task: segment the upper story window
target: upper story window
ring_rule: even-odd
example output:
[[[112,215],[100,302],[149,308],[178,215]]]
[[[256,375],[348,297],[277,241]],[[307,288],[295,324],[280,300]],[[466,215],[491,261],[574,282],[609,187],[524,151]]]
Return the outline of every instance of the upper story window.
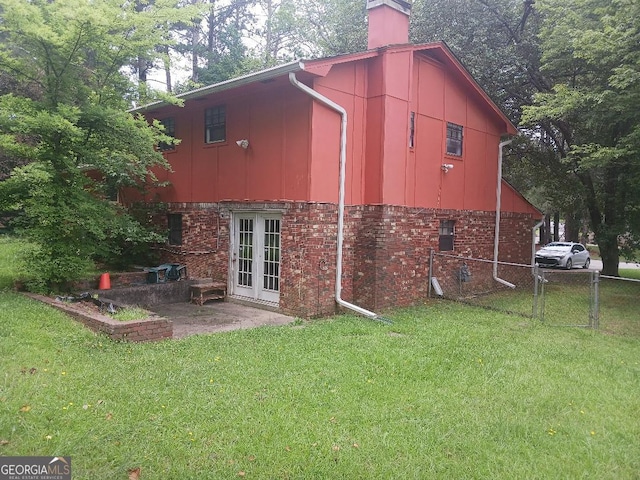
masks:
[[[451,220],[441,220],[439,228],[439,251],[454,251],[454,244],[455,222]]]
[[[171,137],[175,137],[175,120],[172,116],[168,118],[162,119],[160,121],[164,128],[164,134]],[[169,151],[175,149],[175,143],[171,142],[160,142],[158,145],[158,149],[162,151]]]
[[[205,109],[205,143],[214,143],[226,141],[226,107],[223,105]]]
[[[447,155],[462,156],[463,148],[463,127],[459,125],[447,122],[447,127],[446,150]]]

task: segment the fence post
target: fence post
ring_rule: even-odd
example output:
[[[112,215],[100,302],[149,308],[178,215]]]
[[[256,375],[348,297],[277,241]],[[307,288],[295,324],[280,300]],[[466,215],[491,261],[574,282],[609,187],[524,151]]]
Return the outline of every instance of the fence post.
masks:
[[[596,270],[592,272],[591,291],[591,296],[590,321],[591,328],[599,329],[599,294],[600,272]]]
[[[539,266],[536,264],[533,270],[534,280],[534,290],[533,305],[533,309],[532,314],[533,318],[537,318],[538,302],[539,277]]]
[[[539,276],[538,276],[540,284],[540,293],[539,297],[540,301],[540,321],[544,323],[545,309],[545,290],[546,276],[544,270],[539,269]]]

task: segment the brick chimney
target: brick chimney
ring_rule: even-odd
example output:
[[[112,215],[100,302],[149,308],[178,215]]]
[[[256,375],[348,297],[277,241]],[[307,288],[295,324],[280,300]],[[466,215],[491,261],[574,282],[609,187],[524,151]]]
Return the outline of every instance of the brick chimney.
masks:
[[[406,44],[409,40],[409,19],[411,8],[411,0],[367,0],[368,20],[368,49],[372,49],[388,45],[397,44]]]

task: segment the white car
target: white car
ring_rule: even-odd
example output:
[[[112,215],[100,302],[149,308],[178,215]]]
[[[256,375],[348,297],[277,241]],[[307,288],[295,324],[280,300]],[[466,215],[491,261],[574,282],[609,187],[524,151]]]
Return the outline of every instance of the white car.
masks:
[[[581,266],[586,269],[590,266],[590,255],[588,250],[580,243],[566,242],[552,242],[540,249],[535,256],[535,263],[542,267],[559,267],[569,269],[577,266]]]

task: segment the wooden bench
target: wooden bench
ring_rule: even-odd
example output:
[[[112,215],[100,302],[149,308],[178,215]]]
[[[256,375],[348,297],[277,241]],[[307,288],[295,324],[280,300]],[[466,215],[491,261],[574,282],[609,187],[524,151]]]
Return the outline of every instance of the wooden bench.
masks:
[[[227,287],[226,283],[218,282],[213,282],[209,283],[190,285],[190,302],[200,305],[203,305],[206,301],[211,300],[224,299],[226,296]]]

